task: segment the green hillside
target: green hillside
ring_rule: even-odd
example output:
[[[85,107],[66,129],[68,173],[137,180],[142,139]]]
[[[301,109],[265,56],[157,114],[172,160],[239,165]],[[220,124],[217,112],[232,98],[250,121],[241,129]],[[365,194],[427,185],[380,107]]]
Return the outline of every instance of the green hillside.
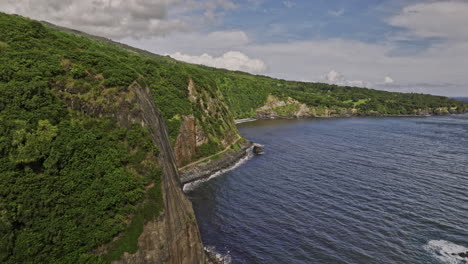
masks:
[[[356,108],[360,114],[411,114],[420,109],[427,109],[433,112],[442,108],[449,112],[461,112],[468,109],[468,104],[446,98],[426,95],[392,93],[373,90],[312,83],[291,82],[237,72],[233,72],[179,62],[167,57],[154,55],[99,38],[92,39],[74,31],[67,32],[29,19],[0,13],[0,263],[105,263],[118,258],[124,252],[133,252],[144,222],[157,216],[163,208],[160,187],[160,168],[156,160],[159,151],[151,142],[148,131],[139,124],[120,125],[115,118],[115,113],[131,112],[133,95],[127,88],[135,82],[143,87],[148,86],[167,123],[172,145],[178,137],[183,116],[193,115],[208,140],[197,148],[193,159],[211,155],[222,149],[227,134],[237,135],[233,119],[254,116],[257,108],[263,106],[270,94],[280,98],[291,97],[312,107],[340,110]],[[188,81],[193,80],[198,95],[194,102],[189,99]],[[95,251],[102,245],[107,245],[104,252]]]
[[[340,86],[321,83],[312,83],[280,80],[262,76],[256,76],[244,73],[200,67],[206,72],[211,74],[224,95],[231,111],[236,119],[254,117],[256,109],[264,105],[267,97],[271,94],[280,98],[291,97],[311,107],[332,109],[336,111],[355,108],[360,115],[384,114],[393,115],[409,115],[414,114],[420,110],[425,110],[430,113],[438,113],[439,108],[446,108],[446,113],[456,113],[465,112],[468,108],[466,103],[441,96],[411,93],[398,93],[364,88]]]

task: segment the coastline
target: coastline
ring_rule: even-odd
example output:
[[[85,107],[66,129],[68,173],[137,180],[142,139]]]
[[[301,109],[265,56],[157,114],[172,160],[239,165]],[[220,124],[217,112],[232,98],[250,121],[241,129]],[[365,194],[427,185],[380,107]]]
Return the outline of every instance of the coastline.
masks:
[[[235,120],[235,125],[239,124],[257,121],[264,120],[270,120],[293,119],[319,119],[338,118],[342,118],[365,117],[428,117],[435,116],[454,115],[465,114],[468,112],[457,112],[455,113],[432,113],[410,114],[391,114],[369,113],[343,114],[323,115],[319,115],[289,116],[275,116],[264,118],[266,117],[260,118],[251,118],[241,119]]]
[[[243,123],[252,122],[258,120],[257,118],[246,118],[242,119],[239,119],[234,121],[234,122],[236,125],[239,124]]]
[[[240,150],[233,150],[229,152],[225,153],[217,159],[209,160],[205,162],[199,163],[193,166],[180,170],[180,181],[183,185],[208,178],[217,173],[221,171],[226,170],[233,166],[248,155],[252,150],[254,143],[249,141],[245,141],[241,146]]]
[[[241,146],[241,149],[237,150],[232,150],[226,153],[222,153],[220,157],[215,159],[199,162],[195,162],[194,164],[183,167],[179,169],[180,175],[180,181],[183,186],[201,180],[205,180],[218,173],[222,173],[234,166],[240,161],[251,153],[255,143],[246,140]],[[235,120],[235,125],[239,124],[263,120],[297,119],[307,119],[312,118],[321,119],[363,117],[427,117],[441,115],[457,114],[458,113],[430,114],[426,113],[418,114],[372,114],[354,114],[317,116],[276,116],[268,118],[248,118]]]

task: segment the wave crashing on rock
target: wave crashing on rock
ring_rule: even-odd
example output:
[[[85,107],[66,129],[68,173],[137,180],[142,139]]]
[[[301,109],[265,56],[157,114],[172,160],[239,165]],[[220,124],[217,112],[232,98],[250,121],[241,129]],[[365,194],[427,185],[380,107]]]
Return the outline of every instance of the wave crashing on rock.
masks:
[[[424,247],[427,251],[431,253],[434,257],[438,259],[444,263],[451,264],[457,264],[468,263],[468,248],[460,245],[455,244],[451,242],[443,240],[430,240]]]

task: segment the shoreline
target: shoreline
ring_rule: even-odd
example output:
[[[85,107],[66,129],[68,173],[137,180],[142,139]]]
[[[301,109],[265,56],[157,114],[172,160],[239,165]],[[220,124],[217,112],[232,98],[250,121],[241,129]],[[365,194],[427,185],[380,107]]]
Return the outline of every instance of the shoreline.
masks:
[[[276,116],[268,118],[248,118],[235,120],[235,125],[239,124],[257,121],[266,120],[275,120],[288,119],[292,120],[293,119],[315,119],[342,118],[365,117],[428,117],[437,116],[454,115],[467,114],[468,112],[459,112],[461,113],[456,113],[426,114],[428,113],[422,114],[380,114],[376,113],[358,114],[330,115],[326,116]]]
[[[256,121],[259,119],[255,118],[243,118],[245,119],[240,119],[234,120],[234,123],[237,125],[238,124],[250,122]]]
[[[180,181],[182,185],[189,184],[198,181],[207,179],[218,173],[229,170],[230,168],[234,166],[240,161],[247,156],[248,156],[252,149],[253,149],[254,143],[249,141],[244,141],[246,142],[242,143],[241,149],[222,154],[222,156],[218,158],[213,160],[209,160],[195,165],[191,167],[179,170],[180,174]]]

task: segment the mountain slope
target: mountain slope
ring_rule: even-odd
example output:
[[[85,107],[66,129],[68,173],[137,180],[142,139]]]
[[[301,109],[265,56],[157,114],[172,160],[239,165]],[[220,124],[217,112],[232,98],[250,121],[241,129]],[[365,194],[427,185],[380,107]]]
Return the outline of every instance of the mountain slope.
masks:
[[[168,137],[165,131],[165,124],[157,110],[143,103],[156,101],[152,94],[143,89],[149,81],[129,65],[133,61],[145,65],[141,58],[125,51],[82,38],[47,29],[40,23],[19,17],[0,14],[0,37],[2,45],[0,52],[0,161],[0,236],[0,263],[105,263],[122,258],[123,253],[127,252],[124,260],[135,254],[140,254],[138,261],[169,263],[205,263],[205,256],[191,205],[181,191]],[[172,111],[178,114],[192,113],[190,104],[183,91],[168,84],[154,90],[168,96],[159,101],[166,101],[166,115]],[[139,246],[138,238],[151,225],[156,225],[160,239],[154,240],[150,249]],[[159,250],[150,259],[146,255],[155,249]]]
[[[467,109],[467,104],[446,98],[424,95],[391,93],[366,89],[319,84],[294,82],[188,64],[73,31],[63,32],[63,29],[24,18],[0,13],[0,145],[0,263],[106,263],[119,260],[124,263],[202,263],[206,261],[191,205],[181,191],[176,168],[228,148],[236,149],[239,134],[234,124],[234,118],[253,117],[281,117],[362,114],[423,114],[461,112]]]

